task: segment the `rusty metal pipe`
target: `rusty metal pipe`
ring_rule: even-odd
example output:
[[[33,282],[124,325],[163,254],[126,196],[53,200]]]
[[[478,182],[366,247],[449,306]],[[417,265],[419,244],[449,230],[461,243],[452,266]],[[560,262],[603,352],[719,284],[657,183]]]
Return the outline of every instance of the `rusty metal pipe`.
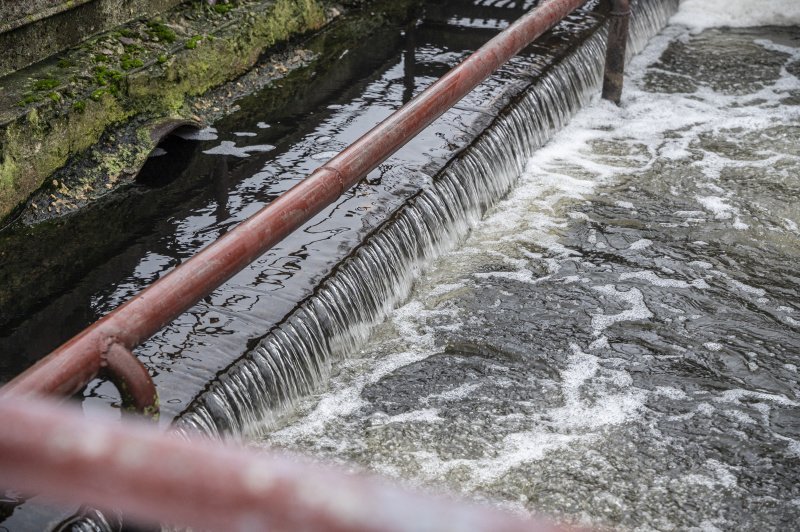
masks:
[[[379,479],[352,474],[285,455],[261,453],[205,439],[188,440],[177,435],[161,433],[154,426],[141,423],[118,423],[86,419],[80,411],[48,400],[0,397],[0,486],[40,493],[57,501],[118,509],[129,517],[144,522],[158,521],[208,530],[230,531],[293,530],[340,532],[394,531],[535,532],[566,530],[542,521],[527,520],[487,507],[401,489]]]
[[[97,374],[104,347],[116,342],[131,350],[203,298],[330,204],[469,92],[496,69],[587,0],[548,0],[522,17],[415,98],[284,194],[174,270],[43,358],[3,388],[3,393],[70,395],[78,391]]]
[[[159,415],[159,403],[157,391],[147,369],[138,358],[125,347],[115,342],[107,350],[104,357],[102,367],[118,390],[122,400],[123,411],[145,416],[152,419],[157,420]]]
[[[608,33],[602,94],[602,98],[613,102],[619,105],[623,89],[626,52],[629,31],[630,5],[629,0],[612,0]]]

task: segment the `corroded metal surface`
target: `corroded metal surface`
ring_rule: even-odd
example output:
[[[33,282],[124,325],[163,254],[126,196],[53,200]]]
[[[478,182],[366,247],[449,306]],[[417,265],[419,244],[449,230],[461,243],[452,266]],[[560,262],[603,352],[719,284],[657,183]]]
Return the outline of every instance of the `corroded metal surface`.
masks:
[[[554,532],[565,529],[540,520],[527,520],[490,508],[400,489],[380,480],[304,462],[293,456],[257,453],[207,440],[190,441],[173,434],[165,434],[150,426],[133,424],[123,425],[86,419],[81,412],[45,401],[24,399],[0,399],[0,426],[5,427],[0,442],[0,485],[45,493],[59,501],[89,503],[101,508],[116,508],[143,522],[161,521],[197,527],[204,530],[254,530],[387,531]]]

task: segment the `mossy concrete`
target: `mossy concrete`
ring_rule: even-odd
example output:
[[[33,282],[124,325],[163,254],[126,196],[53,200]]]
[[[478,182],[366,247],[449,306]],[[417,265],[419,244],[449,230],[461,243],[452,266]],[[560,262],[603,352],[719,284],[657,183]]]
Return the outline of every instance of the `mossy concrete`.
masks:
[[[253,66],[266,49],[300,34],[318,29],[341,12],[319,0],[244,0],[225,10],[210,9],[204,4],[187,4],[166,13],[157,19],[137,21],[99,36],[60,56],[0,79],[0,220],[7,220],[58,169],[96,144],[110,125],[133,121],[140,126],[122,149],[103,156],[102,164],[95,165],[93,172],[106,173],[103,188],[112,189],[122,175],[134,173],[154,146],[154,140],[148,133],[148,125],[165,118],[189,118],[198,120],[187,100],[244,73]],[[76,198],[99,193],[92,179],[87,178],[85,187],[73,193]],[[71,205],[48,205],[52,212]]]
[[[264,49],[299,33],[322,26],[326,19],[322,5],[315,0],[277,0],[269,5],[269,13],[247,9],[240,25],[223,27],[214,35],[198,35],[187,41],[185,46],[192,45],[192,53],[176,54],[162,64],[161,69],[136,72],[127,78],[127,95],[145,109],[160,112],[178,111],[183,106],[186,96],[199,95],[231,78],[230,72],[241,73],[253,66]]]
[[[11,0],[0,2],[0,51],[0,75],[4,75],[37,62],[76,44],[90,36],[140,17],[153,16],[175,6],[185,0],[29,0],[23,1]]]

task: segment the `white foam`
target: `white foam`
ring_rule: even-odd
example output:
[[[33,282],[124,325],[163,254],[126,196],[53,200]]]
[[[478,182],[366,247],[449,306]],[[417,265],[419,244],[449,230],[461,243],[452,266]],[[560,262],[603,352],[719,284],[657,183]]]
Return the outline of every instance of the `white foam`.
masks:
[[[644,271],[625,272],[619,275],[619,280],[639,279],[647,281],[651,285],[658,287],[687,288],[692,285],[682,280],[661,278],[655,273],[651,271]]]
[[[732,389],[721,392],[716,400],[720,402],[729,402],[739,404],[742,399],[748,399],[748,403],[757,400],[765,402],[773,402],[785,406],[798,406],[798,403],[782,395],[765,393],[742,389]]]
[[[682,400],[687,398],[686,393],[682,390],[672,387],[660,386],[655,389],[654,393],[674,400]]]
[[[180,138],[186,140],[205,141],[216,140],[218,137],[216,128],[211,127],[208,127],[198,130],[183,128],[176,130],[174,134]]]
[[[740,290],[746,293],[755,295],[759,297],[763,297],[766,293],[764,289],[753,287],[734,279],[729,278],[729,282],[734,286]]]
[[[275,441],[291,442],[301,437],[322,433],[329,422],[335,419],[345,417],[352,414],[367,404],[365,400],[361,398],[361,393],[367,385],[377,382],[381,378],[404,366],[426,358],[429,354],[416,351],[408,351],[386,357],[377,362],[370,373],[357,377],[354,381],[339,389],[328,391],[319,401],[313,410],[298,422],[274,433]]]
[[[462,282],[457,283],[443,284],[438,285],[426,294],[428,298],[435,298],[448,293],[464,288],[466,284]]]
[[[203,153],[211,155],[228,155],[242,158],[249,157],[250,153],[259,152],[267,152],[275,149],[275,147],[271,145],[257,145],[238,147],[234,141],[222,141],[219,146],[203,151]]]
[[[523,269],[522,270],[514,271],[482,272],[473,274],[474,277],[483,279],[494,278],[502,278],[524,283],[534,284],[543,280],[544,278],[536,277],[531,270]]]
[[[589,350],[598,350],[609,349],[610,346],[608,338],[603,335],[598,338],[589,344]]]
[[[735,210],[732,206],[726,203],[724,199],[716,196],[698,196],[696,199],[700,202],[702,206],[714,214],[716,219],[724,220],[725,219],[730,219]]]
[[[630,244],[629,249],[634,250],[639,250],[644,249],[652,245],[652,241],[648,239],[640,239]]]
[[[336,156],[340,152],[334,151],[326,151],[322,152],[316,153],[311,156],[312,159],[317,160],[328,160]]]
[[[598,314],[594,315],[591,322],[594,336],[598,336],[606,329],[615,323],[625,321],[640,321],[649,319],[653,315],[645,303],[641,291],[635,288],[631,288],[626,291],[619,290],[613,285],[594,286],[593,288],[598,291],[611,296],[624,302],[629,304],[631,308],[614,315]]]
[[[391,423],[428,422],[426,423],[440,422],[445,420],[440,417],[437,409],[427,408],[408,412],[391,416],[387,421]]]
[[[687,26],[694,31],[701,31],[708,28],[719,27],[746,27],[772,25],[787,26],[800,24],[800,2],[792,0],[682,0],[679,11],[672,17],[670,23]]]

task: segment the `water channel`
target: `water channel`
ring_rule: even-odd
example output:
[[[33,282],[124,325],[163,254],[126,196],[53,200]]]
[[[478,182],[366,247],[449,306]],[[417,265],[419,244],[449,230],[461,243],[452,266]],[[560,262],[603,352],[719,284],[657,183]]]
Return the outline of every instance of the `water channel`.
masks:
[[[138,350],[161,390],[165,423],[176,417],[179,430],[244,437],[255,447],[292,449],[420,486],[492,501],[518,512],[538,511],[581,523],[644,530],[790,529],[800,518],[800,421],[798,265],[800,143],[800,31],[796,26],[716,29],[714,19],[671,25],[648,43],[676,9],[676,2],[641,1],[633,27],[632,59],[621,109],[596,99],[604,46],[604,3],[591,2],[543,41],[531,47],[299,233],[281,244]],[[7,379],[271,200],[427,85],[536,2],[466,1],[429,4],[408,19],[388,22],[369,43],[354,44],[334,28],[304,46],[311,63],[282,82],[238,103],[240,110],[198,134],[184,134],[163,145],[134,187],[98,208],[71,218],[0,233],[3,252],[18,258],[0,267],[5,283],[0,375]],[[52,243],[89,228],[85,240],[66,249],[67,261],[41,259],[46,250],[19,248],[19,234]],[[98,379],[85,392],[84,408],[96,415],[118,401],[112,386]],[[58,284],[21,278],[42,261],[65,272]],[[23,510],[1,525],[13,530],[30,517]],[[695,3],[690,0],[675,20],[685,23]],[[339,68],[324,70],[333,57]]]

